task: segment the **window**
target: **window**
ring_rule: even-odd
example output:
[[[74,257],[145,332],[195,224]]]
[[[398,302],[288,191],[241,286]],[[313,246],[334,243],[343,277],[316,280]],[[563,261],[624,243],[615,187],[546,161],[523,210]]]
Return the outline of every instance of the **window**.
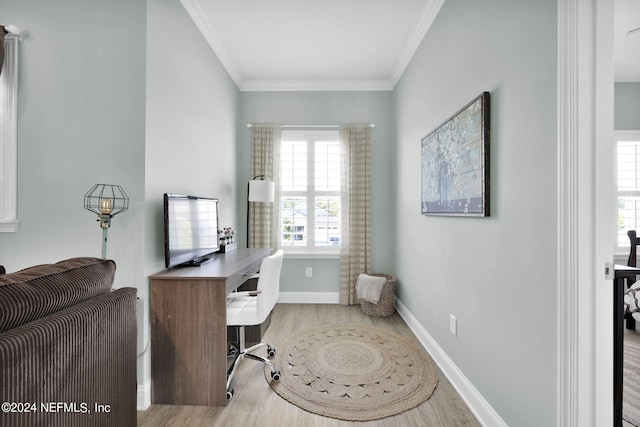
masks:
[[[616,246],[619,252],[624,252],[629,246],[629,240],[627,235],[627,231],[632,230],[637,230],[640,226],[640,133],[628,132],[619,132],[617,135],[617,152],[616,156],[617,174],[617,235]]]
[[[341,149],[338,131],[286,131],[282,132],[281,146],[280,195],[280,245],[286,252],[336,254],[340,249],[341,225],[340,200],[341,177]]]
[[[0,79],[0,232],[16,232],[18,227],[17,210],[17,82],[18,60],[18,38],[8,34],[4,40],[5,57]]]

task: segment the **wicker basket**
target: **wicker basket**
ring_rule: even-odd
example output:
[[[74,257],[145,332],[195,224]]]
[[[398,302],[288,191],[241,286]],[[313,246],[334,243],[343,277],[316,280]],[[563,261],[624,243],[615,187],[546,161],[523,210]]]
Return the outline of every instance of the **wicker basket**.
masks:
[[[360,300],[361,309],[365,314],[378,317],[389,316],[395,313],[395,301],[394,286],[397,280],[392,275],[371,273],[370,276],[381,277],[387,278],[387,282],[383,286],[379,300],[377,304],[371,303],[367,301]]]

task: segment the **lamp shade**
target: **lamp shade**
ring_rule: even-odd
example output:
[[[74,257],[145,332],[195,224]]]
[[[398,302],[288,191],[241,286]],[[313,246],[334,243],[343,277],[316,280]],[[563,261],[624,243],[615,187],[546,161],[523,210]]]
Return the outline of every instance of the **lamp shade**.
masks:
[[[274,192],[275,186],[273,181],[261,180],[250,180],[249,183],[249,190],[248,201],[253,202],[274,202]]]
[[[84,208],[99,215],[107,215],[114,216],[119,213],[128,210],[129,200],[127,195],[119,185],[103,184],[96,184],[84,195]]]

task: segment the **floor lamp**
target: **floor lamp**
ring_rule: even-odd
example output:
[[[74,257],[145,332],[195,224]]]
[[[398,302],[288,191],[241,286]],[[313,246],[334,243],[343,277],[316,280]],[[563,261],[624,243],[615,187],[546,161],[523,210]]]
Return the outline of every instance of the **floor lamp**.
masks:
[[[120,185],[102,184],[96,184],[84,195],[84,208],[98,215],[98,219],[102,232],[102,258],[106,260],[107,240],[107,233],[111,223],[111,218],[121,212],[128,210],[129,202],[129,198]]]
[[[250,214],[250,203],[253,202],[270,203],[274,202],[275,185],[273,181],[264,180],[265,175],[258,175],[248,182],[247,214],[247,249],[249,246],[249,236]]]

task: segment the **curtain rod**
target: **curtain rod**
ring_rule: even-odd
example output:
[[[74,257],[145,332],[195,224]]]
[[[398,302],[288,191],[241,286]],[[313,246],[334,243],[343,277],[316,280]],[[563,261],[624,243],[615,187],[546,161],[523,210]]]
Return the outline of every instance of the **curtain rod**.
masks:
[[[283,125],[280,127],[285,128],[339,128],[339,125]],[[250,128],[254,126],[252,123],[248,123],[246,128]],[[369,128],[374,128],[376,124],[368,124]]]

